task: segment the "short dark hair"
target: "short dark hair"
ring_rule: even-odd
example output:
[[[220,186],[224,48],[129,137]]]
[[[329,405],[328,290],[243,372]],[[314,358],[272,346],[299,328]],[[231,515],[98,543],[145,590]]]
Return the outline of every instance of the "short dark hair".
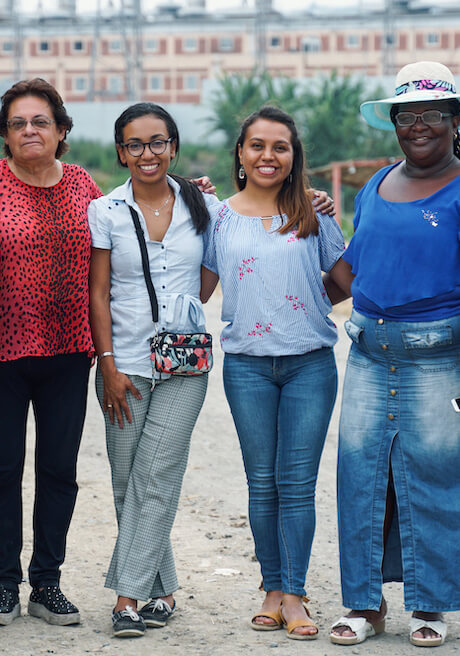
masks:
[[[180,144],[179,134],[176,122],[169,113],[162,107],[156,104],[149,102],[141,102],[130,106],[119,116],[115,123],[114,130],[115,145],[121,145],[124,143],[123,132],[124,128],[135,119],[151,115],[159,119],[164,121],[167,129],[168,137],[175,141],[176,163],[179,152]],[[169,172],[169,174],[180,186],[183,199],[189,210],[193,224],[198,234],[204,233],[209,222],[209,214],[202,194],[190,180],[178,175],[174,175]],[[128,167],[121,161],[117,148],[117,155],[118,161],[121,166]]]
[[[120,145],[124,143],[123,132],[124,128],[135,119],[148,115],[152,115],[157,118],[163,120],[166,126],[169,137],[175,142],[176,152],[176,158],[179,152],[180,144],[179,134],[176,122],[169,113],[162,106],[149,102],[141,102],[130,106],[119,116],[115,123],[114,132],[115,141],[116,145]],[[121,161],[117,150],[118,163],[125,168],[127,165]]]
[[[21,97],[30,96],[34,96],[45,100],[50,106],[57,127],[65,130],[65,135],[63,140],[59,141],[54,157],[59,158],[70,149],[65,140],[73,125],[72,119],[68,114],[64,106],[62,98],[56,89],[50,84],[42,78],[35,78],[31,80],[23,80],[16,83],[4,93],[1,99],[0,120],[0,135],[4,138],[7,134],[8,128],[7,123],[10,106],[12,102]],[[7,158],[13,155],[5,142],[3,147]]]
[[[291,136],[291,143],[293,150],[293,164],[290,174],[283,184],[278,197],[278,211],[287,213],[288,221],[280,229],[281,234],[297,228],[298,237],[306,237],[310,234],[318,234],[318,220],[312,204],[312,193],[306,173],[304,152],[294,120],[289,114],[274,106],[266,105],[246,118],[241,126],[239,135],[236,142],[234,152],[233,175],[239,190],[243,190],[246,185],[246,177],[241,180],[238,174],[240,167],[239,146],[243,147],[248,128],[257,120],[262,119],[283,124],[289,129]]]

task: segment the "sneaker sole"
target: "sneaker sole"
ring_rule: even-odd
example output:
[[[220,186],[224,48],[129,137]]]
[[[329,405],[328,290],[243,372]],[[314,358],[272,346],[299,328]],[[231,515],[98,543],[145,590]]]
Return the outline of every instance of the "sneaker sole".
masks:
[[[140,615],[143,619],[146,626],[150,628],[162,628],[166,626],[168,620],[162,621],[150,619],[147,619],[142,615]]]
[[[11,612],[7,613],[0,613],[0,625],[5,626],[6,626],[12,623],[14,619],[20,616],[21,612],[21,610],[20,603],[17,603]]]
[[[59,614],[51,612],[40,603],[29,601],[28,606],[28,614],[32,616],[44,619],[47,623],[62,626],[76,624],[80,623],[80,616],[79,612],[67,614]]]
[[[120,638],[136,637],[140,637],[145,635],[145,630],[141,630],[133,628],[128,628],[130,629],[123,629],[118,631],[114,631],[113,634],[115,637]]]

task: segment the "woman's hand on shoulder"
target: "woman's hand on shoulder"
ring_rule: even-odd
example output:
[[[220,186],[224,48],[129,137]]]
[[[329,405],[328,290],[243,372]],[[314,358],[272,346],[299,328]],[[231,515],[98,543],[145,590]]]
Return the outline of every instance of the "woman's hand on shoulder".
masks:
[[[124,427],[123,414],[124,414],[128,422],[132,424],[132,416],[127,401],[126,395],[129,392],[140,401],[143,397],[127,375],[117,370],[113,361],[108,361],[108,358],[104,358],[99,364],[104,384],[103,410],[108,412],[110,421],[114,425],[116,416],[120,429]]]
[[[318,190],[313,190],[313,198],[312,202],[314,207],[317,212],[334,216],[336,213],[334,201],[327,193],[326,191]]]
[[[196,185],[199,190],[203,193],[210,194],[215,194],[217,188],[213,184],[208,176],[202,176],[202,177],[190,180],[192,183]]]

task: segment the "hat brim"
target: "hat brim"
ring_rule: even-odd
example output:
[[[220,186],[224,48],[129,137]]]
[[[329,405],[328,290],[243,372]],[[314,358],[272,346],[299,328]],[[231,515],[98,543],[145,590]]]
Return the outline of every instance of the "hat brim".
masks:
[[[391,107],[395,104],[401,104],[432,101],[443,101],[447,100],[460,99],[460,93],[456,94],[438,89],[426,90],[420,91],[415,91],[376,101],[368,101],[360,105],[360,110],[361,114],[368,124],[376,128],[389,131],[393,130],[394,127],[390,117]]]

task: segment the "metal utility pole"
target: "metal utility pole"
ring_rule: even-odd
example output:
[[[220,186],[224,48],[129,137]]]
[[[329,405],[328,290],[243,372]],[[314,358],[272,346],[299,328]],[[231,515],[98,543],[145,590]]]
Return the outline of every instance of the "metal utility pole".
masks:
[[[14,80],[18,81],[23,79],[23,65],[22,67],[23,46],[21,18],[17,6],[11,0],[9,10],[11,17],[12,15],[14,30]]]
[[[256,9],[255,16],[255,50],[255,67],[258,74],[263,74],[266,70],[266,38],[267,16],[268,10],[271,9],[272,4],[272,0],[255,0],[255,5]]]
[[[96,9],[96,14],[91,51],[91,58],[89,76],[89,84],[87,98],[88,101],[94,101],[95,97],[95,87],[96,65],[98,53],[100,31],[101,9],[101,4],[100,0],[97,0]]]
[[[395,67],[395,58],[394,58],[396,42],[396,36],[394,24],[394,11],[393,0],[385,0],[384,19],[383,41],[382,48],[382,69],[384,75],[393,75]]]
[[[134,5],[133,41],[134,53],[134,78],[133,83],[135,100],[140,100],[142,93],[143,65],[143,40],[142,35],[143,21],[141,0],[135,0]]]

